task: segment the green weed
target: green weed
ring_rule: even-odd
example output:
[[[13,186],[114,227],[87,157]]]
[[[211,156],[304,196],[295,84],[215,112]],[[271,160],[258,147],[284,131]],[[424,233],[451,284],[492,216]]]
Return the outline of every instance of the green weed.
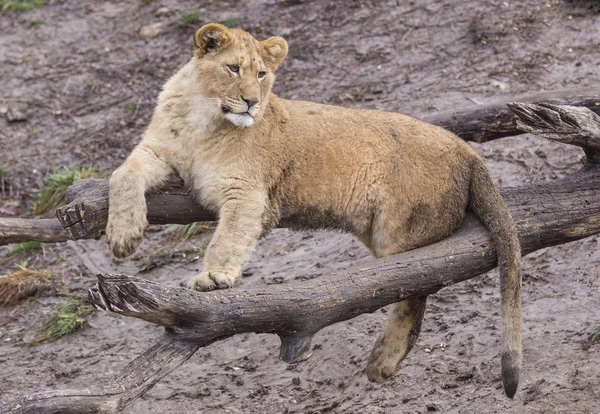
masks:
[[[233,28],[237,26],[239,26],[239,22],[237,19],[233,18],[226,18],[220,22],[220,23],[229,28]]]
[[[177,259],[187,263],[195,261],[202,257],[206,249],[206,244],[200,247],[194,246],[190,246],[179,250],[169,251],[169,250],[174,244],[172,243],[150,253],[144,258],[139,266],[140,268],[140,272],[147,272],[155,268],[163,266]]]
[[[195,236],[200,234],[206,230],[211,228],[214,226],[214,222],[195,222],[185,225],[181,226],[174,232],[170,238],[175,241],[179,243],[183,242]]]
[[[47,184],[42,190],[36,202],[34,209],[34,214],[41,214],[55,208],[64,201],[66,194],[67,188],[76,181],[83,179],[94,177],[103,177],[95,168],[87,168],[79,169],[71,166],[69,167],[63,167],[46,177]]]
[[[45,0],[0,0],[0,10],[15,11],[22,11],[31,10],[32,8],[41,6],[45,4]]]
[[[588,337],[588,341],[590,344],[590,345],[600,342],[600,325],[595,328],[595,329]]]
[[[137,104],[133,103],[132,103],[125,106],[123,111],[126,113],[130,113],[135,111],[137,108]]]
[[[145,257],[140,265],[140,272],[147,272],[153,269],[164,265],[169,262],[169,260],[171,257],[171,253],[161,249],[155,251],[150,253],[149,255]]]
[[[16,256],[20,256],[28,254],[34,251],[41,250],[42,248],[42,243],[38,241],[28,241],[17,244],[10,249],[8,254],[12,257]]]
[[[31,28],[37,28],[41,26],[45,22],[42,20],[37,19],[33,19],[29,21],[28,27]]]
[[[35,338],[34,343],[49,342],[54,341],[62,337],[70,334],[83,327],[87,317],[93,313],[95,309],[87,303],[87,299],[78,296],[72,298],[67,302],[58,306],[49,316],[47,320],[41,328],[41,333]]]
[[[185,28],[198,25],[200,22],[199,13],[195,11],[187,11],[183,13],[182,14],[178,20],[178,26],[181,28]]]

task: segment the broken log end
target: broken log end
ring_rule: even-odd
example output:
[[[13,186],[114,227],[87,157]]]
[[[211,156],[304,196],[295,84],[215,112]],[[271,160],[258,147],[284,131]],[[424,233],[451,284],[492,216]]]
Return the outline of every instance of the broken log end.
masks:
[[[568,105],[556,105],[548,103],[532,104],[515,102],[511,102],[506,104],[518,117],[517,126],[520,130],[559,142],[581,147],[586,152],[587,162],[600,163],[600,117],[588,108]]]
[[[88,299],[90,303],[95,309],[99,310],[110,311],[110,304],[106,300],[98,283],[88,290]]]

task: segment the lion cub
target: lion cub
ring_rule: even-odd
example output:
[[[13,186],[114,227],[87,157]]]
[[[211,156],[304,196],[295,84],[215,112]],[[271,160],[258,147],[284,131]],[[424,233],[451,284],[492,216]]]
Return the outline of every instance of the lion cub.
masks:
[[[489,230],[495,244],[501,272],[502,314],[502,369],[505,392],[511,398],[516,391],[521,363],[521,274],[520,249],[516,229],[509,212],[478,155],[466,143],[448,131],[401,114],[370,110],[360,110],[281,99],[271,93],[275,72],[288,53],[287,42],[278,36],[260,42],[244,31],[210,23],[196,31],[194,57],[165,84],[151,122],[140,144],[111,177],[107,241],[116,257],[129,256],[142,241],[146,220],[145,192],[161,183],[171,172],[176,171],[191,188],[198,202],[219,214],[219,224],[204,256],[203,270],[188,284],[192,289],[203,290],[232,287],[260,236],[279,224],[299,228],[331,228],[352,232],[379,258],[433,243],[449,235],[462,219],[469,205]],[[394,303],[386,328],[377,341],[366,369],[369,380],[380,382],[391,376],[417,339],[425,308],[426,296]]]

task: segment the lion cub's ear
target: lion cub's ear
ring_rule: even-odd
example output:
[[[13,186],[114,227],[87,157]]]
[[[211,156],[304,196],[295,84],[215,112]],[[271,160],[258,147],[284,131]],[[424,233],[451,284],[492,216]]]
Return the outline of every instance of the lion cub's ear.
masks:
[[[260,43],[263,45],[263,58],[264,62],[271,71],[275,71],[283,61],[287,55],[288,51],[288,47],[287,43],[283,38],[279,37],[272,37]]]
[[[232,38],[231,34],[226,26],[219,24],[212,23],[204,26],[197,30],[194,40],[195,40],[196,54],[199,59],[208,53],[221,50],[232,42]]]

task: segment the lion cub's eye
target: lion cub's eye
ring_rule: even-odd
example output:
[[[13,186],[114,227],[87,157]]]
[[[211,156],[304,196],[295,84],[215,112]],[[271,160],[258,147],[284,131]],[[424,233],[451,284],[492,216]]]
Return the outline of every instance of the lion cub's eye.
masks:
[[[235,74],[238,74],[240,70],[240,66],[238,65],[229,65],[227,66],[230,71]]]
[[[261,71],[259,72],[258,73],[258,79],[261,80],[266,76],[266,72],[265,71]]]

